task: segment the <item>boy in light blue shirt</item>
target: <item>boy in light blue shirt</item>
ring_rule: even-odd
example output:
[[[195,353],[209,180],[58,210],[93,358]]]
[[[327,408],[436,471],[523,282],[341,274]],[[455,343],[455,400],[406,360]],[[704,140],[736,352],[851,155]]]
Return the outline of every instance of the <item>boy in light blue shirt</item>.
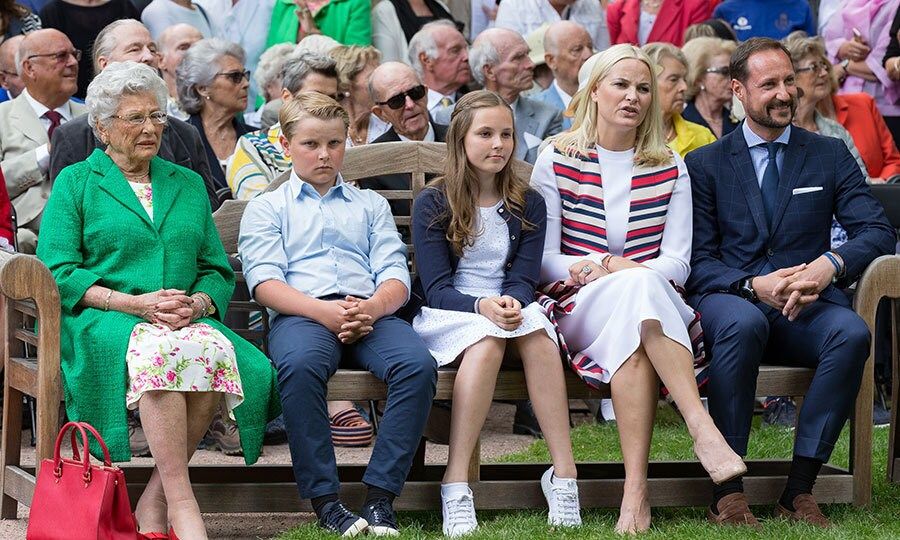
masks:
[[[344,183],[340,174],[349,119],[338,103],[323,94],[304,92],[285,104],[280,115],[282,130],[281,144],[292,161],[291,179],[273,191],[263,193],[248,203],[241,222],[239,249],[250,294],[274,315],[268,340],[270,355],[276,367],[295,476],[301,497],[309,498],[323,528],[352,537],[367,531],[377,535],[396,534],[398,527],[392,502],[402,489],[426,421],[436,386],[436,363],[411,325],[392,315],[408,300],[410,287],[405,248],[396,229],[387,201],[377,193]],[[356,515],[338,499],[339,484],[326,404],[327,382],[341,364],[369,370],[388,384],[388,399],[369,465],[363,478],[369,489],[362,511]]]

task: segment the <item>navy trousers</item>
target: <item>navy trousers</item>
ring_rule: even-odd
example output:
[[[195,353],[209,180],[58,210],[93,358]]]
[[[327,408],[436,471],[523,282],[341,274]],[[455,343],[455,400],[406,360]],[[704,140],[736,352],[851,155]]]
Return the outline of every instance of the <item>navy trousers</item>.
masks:
[[[298,316],[278,316],[273,323],[269,336],[269,351],[278,373],[278,382],[295,478],[301,497],[312,498],[339,492],[339,483],[326,403],[327,382],[340,366],[366,369],[387,383],[388,397],[372,455],[363,480],[366,484],[399,494],[409,471],[425,425],[435,391],[437,375],[436,363],[421,339],[406,322],[392,316],[379,319],[370,334],[351,345],[343,345],[334,334],[312,319]]]
[[[820,299],[804,309],[795,321],[791,322],[778,311],[760,302],[755,304],[735,295],[723,293],[713,293],[691,302],[701,314],[707,354],[710,360],[708,393],[710,414],[734,451],[743,456],[746,452],[754,405],[757,375],[761,363],[815,368],[815,374],[799,414],[794,454],[827,462],[842,428],[848,418],[860,385],[864,365],[869,353],[870,334],[863,320],[847,306]]]

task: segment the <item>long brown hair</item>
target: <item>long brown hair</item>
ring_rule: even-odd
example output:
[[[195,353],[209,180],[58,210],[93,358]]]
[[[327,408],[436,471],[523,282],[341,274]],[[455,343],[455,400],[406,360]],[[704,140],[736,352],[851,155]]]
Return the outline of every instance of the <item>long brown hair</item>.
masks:
[[[478,178],[467,157],[464,144],[466,135],[471,127],[476,113],[479,109],[504,107],[515,121],[510,107],[497,93],[484,90],[468,93],[459,100],[454,109],[446,139],[447,157],[443,176],[435,180],[429,187],[443,190],[447,201],[447,210],[439,219],[447,222],[446,238],[457,256],[462,256],[465,248],[472,246],[479,233],[476,229],[479,189]],[[527,180],[515,174],[511,166],[515,150],[515,137],[511,158],[495,176],[496,187],[505,206],[522,219],[522,226],[527,229],[533,227],[524,219],[525,199],[529,185]]]

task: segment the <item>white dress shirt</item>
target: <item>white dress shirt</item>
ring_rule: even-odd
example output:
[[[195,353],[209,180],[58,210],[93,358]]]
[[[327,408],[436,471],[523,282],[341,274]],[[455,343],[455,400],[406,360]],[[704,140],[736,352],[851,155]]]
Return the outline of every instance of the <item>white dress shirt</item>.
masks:
[[[421,142],[435,142],[435,135],[432,124],[429,122],[428,126],[428,130],[424,138]],[[397,134],[401,141],[408,142],[417,142],[404,136],[397,133]]]
[[[35,113],[45,130],[48,130],[51,124],[50,120],[43,115],[51,109],[34,99],[29,93],[27,89],[23,89],[22,94]],[[35,155],[38,165],[43,173],[47,173],[49,166],[49,142],[35,148]],[[63,105],[55,109],[62,117],[61,124],[71,120],[73,117],[69,101],[66,101]]]

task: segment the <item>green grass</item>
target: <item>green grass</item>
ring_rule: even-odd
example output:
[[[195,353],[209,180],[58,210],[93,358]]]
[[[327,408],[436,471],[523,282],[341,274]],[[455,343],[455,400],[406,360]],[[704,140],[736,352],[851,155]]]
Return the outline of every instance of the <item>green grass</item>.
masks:
[[[763,531],[757,532],[744,528],[734,529],[719,528],[706,523],[704,508],[662,508],[653,510],[653,528],[642,539],[678,540],[697,539],[900,539],[900,486],[893,486],[885,480],[888,429],[876,429],[874,433],[873,502],[869,509],[857,509],[850,505],[827,505],[824,510],[836,527],[824,532],[810,527],[765,519]],[[617,515],[617,509],[582,510],[584,526],[573,530],[553,530],[546,525],[546,511],[479,511],[480,529],[470,539],[552,539],[616,538],[613,529]],[[571,432],[576,461],[615,461],[621,459],[617,433],[614,426],[582,425]],[[693,460],[690,438],[680,419],[671,411],[661,410],[655,429],[651,457],[655,460]],[[789,430],[755,425],[747,458],[790,458],[793,433]],[[440,510],[430,512],[400,513],[401,539],[441,538],[441,521]],[[504,456],[494,461],[503,463],[526,462],[549,462],[549,454],[544,441],[537,441],[524,451]],[[315,525],[309,524],[287,532],[281,536],[281,540],[317,539],[325,536]],[[833,455],[832,462],[841,466],[847,466],[849,451],[848,432],[845,428]],[[772,507],[753,507],[758,517],[770,516]]]

